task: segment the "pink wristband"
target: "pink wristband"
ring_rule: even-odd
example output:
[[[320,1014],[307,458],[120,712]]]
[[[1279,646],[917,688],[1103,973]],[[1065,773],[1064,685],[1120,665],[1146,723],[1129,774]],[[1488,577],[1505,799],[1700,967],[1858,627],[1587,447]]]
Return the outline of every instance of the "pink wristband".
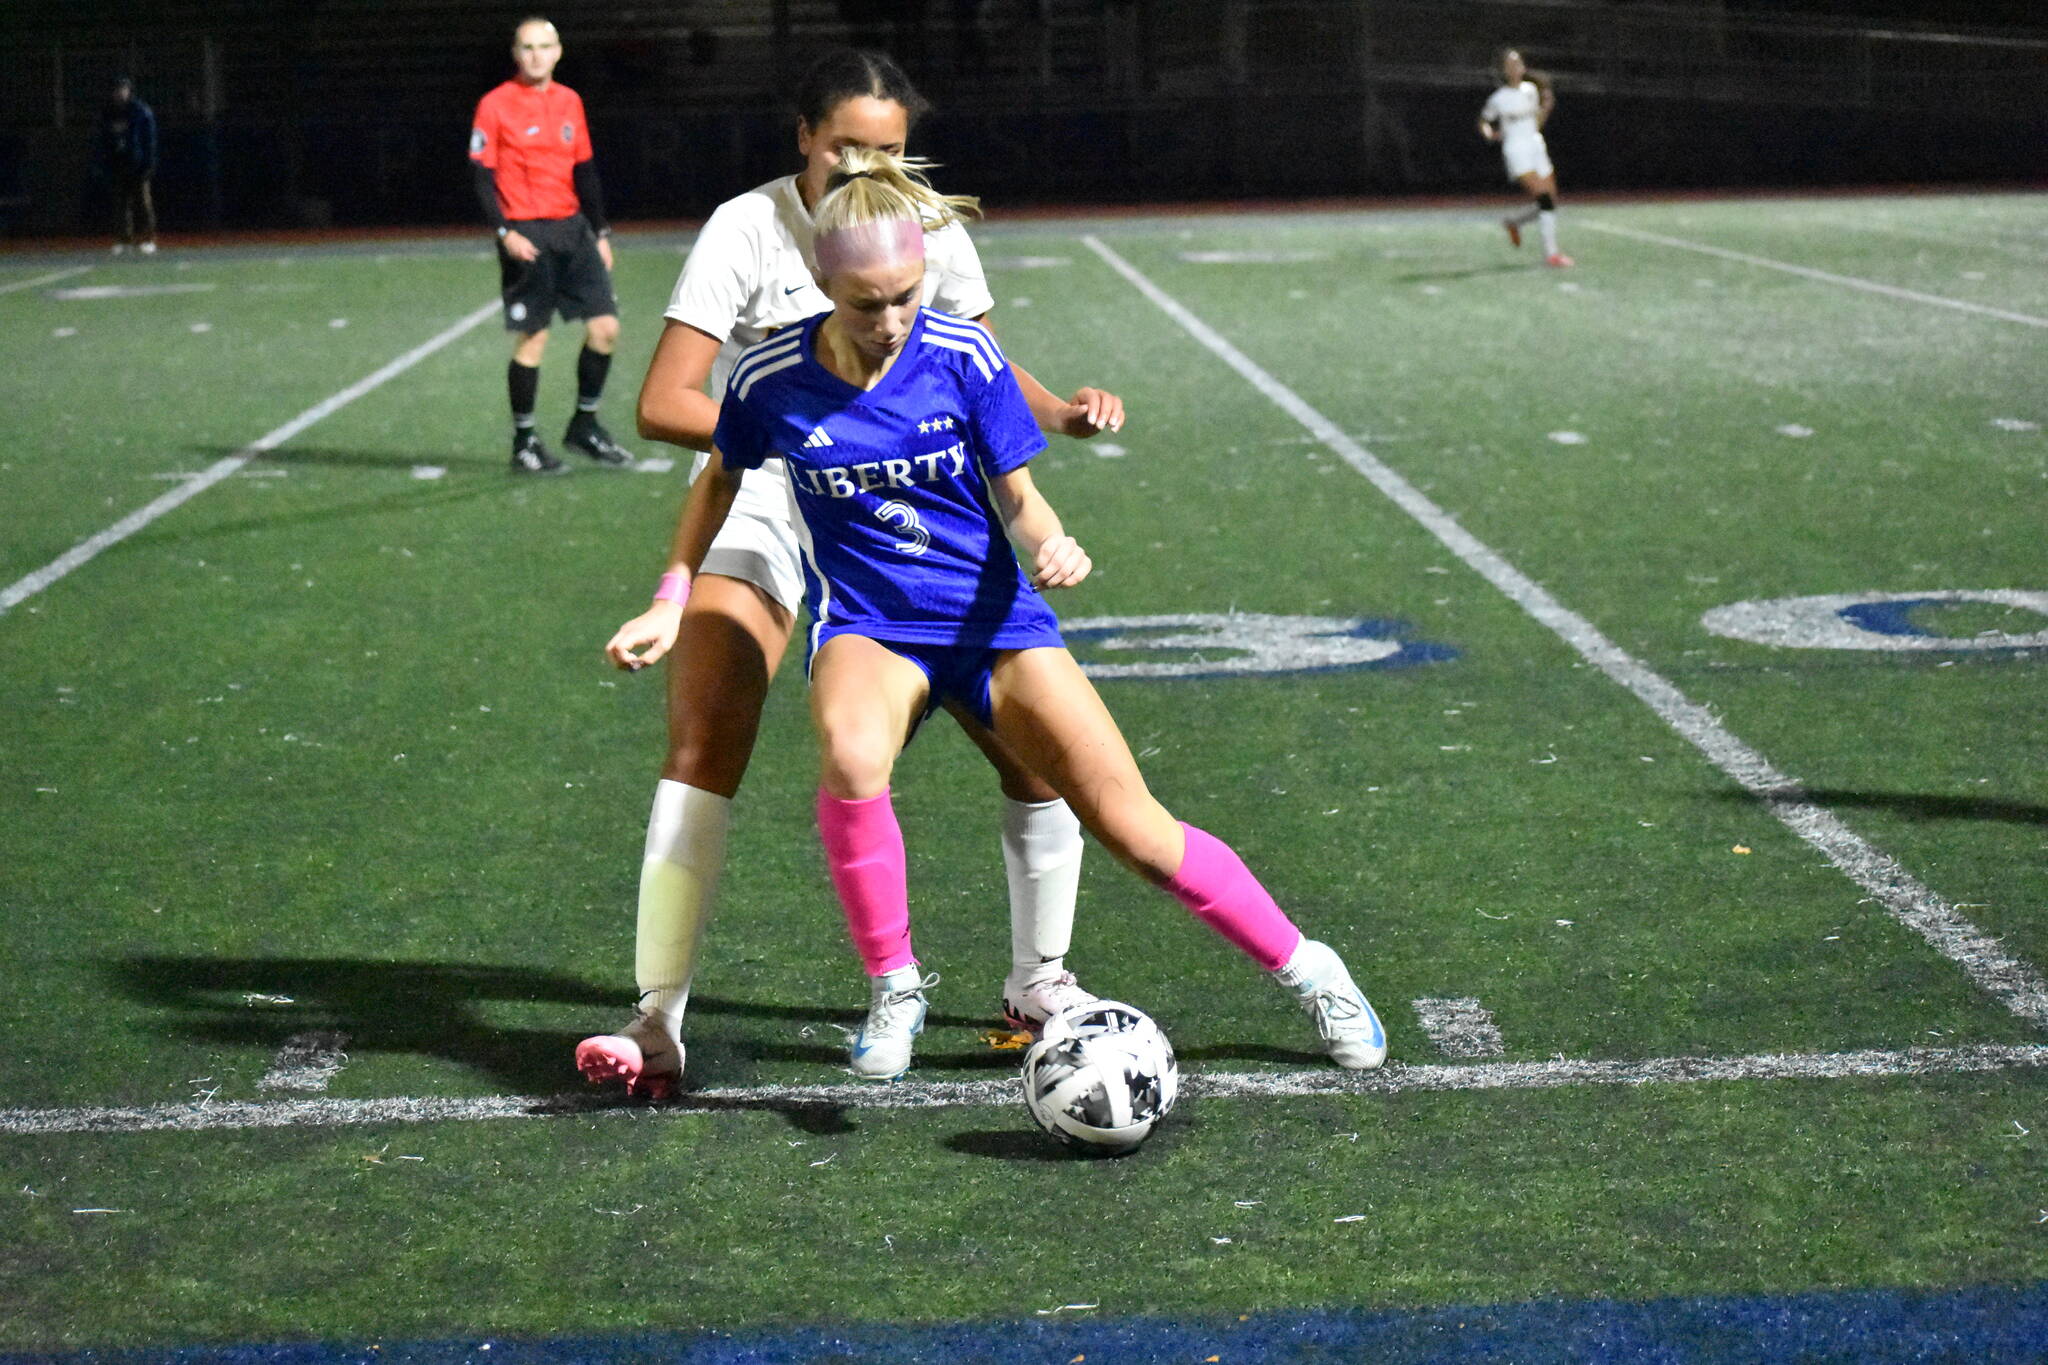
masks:
[[[668,572],[661,576],[652,600],[673,602],[680,606],[687,602],[690,590],[690,580],[688,575],[677,572]]]

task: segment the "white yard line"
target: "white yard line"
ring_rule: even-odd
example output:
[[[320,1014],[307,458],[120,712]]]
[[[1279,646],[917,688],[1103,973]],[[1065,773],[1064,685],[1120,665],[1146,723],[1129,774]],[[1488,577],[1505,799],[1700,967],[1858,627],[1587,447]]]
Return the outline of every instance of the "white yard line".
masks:
[[[1581,218],[1574,223],[1576,227],[1698,253],[1903,300],[1986,316],[2030,326],[2048,328],[2048,318],[1977,304],[1798,265],[1622,226]]]
[[[34,288],[41,285],[52,283],[90,271],[91,266],[78,266],[23,280],[0,284],[0,294]]]
[[[197,1102],[153,1106],[0,1110],[0,1133],[22,1135],[360,1126],[384,1124],[587,1116],[610,1112],[643,1117],[752,1109],[779,1112],[824,1108],[883,1110],[1005,1106],[1022,1099],[1016,1076],[976,1082],[858,1082],[813,1086],[763,1086],[695,1091],[653,1106],[611,1095],[435,1097]],[[1280,1097],[1334,1094],[1375,1096],[1409,1092],[1551,1089],[1587,1085],[1621,1086],[1871,1077],[1922,1077],[2048,1066],[2048,1044],[1719,1057],[1678,1057],[1625,1061],[1555,1061],[1415,1065],[1391,1064],[1379,1071],[1185,1072],[1182,1094],[1205,1098]]]
[[[49,564],[0,590],[0,615],[47,588],[110,547],[131,536],[199,494],[237,473],[255,457],[275,448],[350,403],[406,371],[479,325],[501,306],[497,301],[483,306],[439,334],[307,410],[102,531],[86,539]]]
[[[1734,735],[1707,708],[1688,699],[1675,686],[1608,640],[1601,632],[1463,528],[1452,517],[1093,235],[1080,239],[1186,331],[1337,454],[1479,574],[1596,667],[1630,691],[1730,777],[1760,799],[1772,813],[1941,954],[1960,965],[1972,980],[2017,1016],[2048,1027],[2048,980],[2014,957],[1893,860],[1849,829],[1831,812],[1805,799],[1798,785]]]

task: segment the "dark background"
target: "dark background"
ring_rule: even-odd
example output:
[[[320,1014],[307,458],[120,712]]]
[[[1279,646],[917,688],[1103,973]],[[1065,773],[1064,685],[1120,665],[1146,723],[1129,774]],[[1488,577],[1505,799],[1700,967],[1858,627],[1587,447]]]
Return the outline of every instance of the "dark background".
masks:
[[[944,180],[997,204],[1175,201],[1253,197],[1470,193],[1500,188],[1499,156],[1472,131],[1495,47],[1513,43],[1555,78],[1560,106],[1547,131],[1566,191],[2036,181],[2048,178],[2048,0],[1857,0],[1852,6],[1743,0],[1653,4],[1619,0],[679,0],[664,4],[566,0],[533,6],[556,20],[567,48],[558,77],[584,95],[614,218],[700,218],[725,197],[796,167],[788,89],[812,55],[848,41],[890,49],[937,105],[913,137],[914,150],[947,164]],[[155,190],[165,230],[474,223],[477,216],[462,158],[476,98],[510,73],[510,29],[530,8],[459,0],[120,0],[62,5],[0,0],[0,228],[12,237],[99,230],[104,191],[91,172],[90,132],[114,75],[128,72],[160,117],[163,153]]]

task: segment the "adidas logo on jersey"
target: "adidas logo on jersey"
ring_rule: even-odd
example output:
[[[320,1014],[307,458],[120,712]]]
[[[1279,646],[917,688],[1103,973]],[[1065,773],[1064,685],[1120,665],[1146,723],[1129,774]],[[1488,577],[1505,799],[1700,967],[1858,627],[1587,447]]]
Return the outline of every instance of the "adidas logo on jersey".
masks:
[[[820,448],[832,446],[834,443],[821,425],[813,431],[802,443],[805,448]]]

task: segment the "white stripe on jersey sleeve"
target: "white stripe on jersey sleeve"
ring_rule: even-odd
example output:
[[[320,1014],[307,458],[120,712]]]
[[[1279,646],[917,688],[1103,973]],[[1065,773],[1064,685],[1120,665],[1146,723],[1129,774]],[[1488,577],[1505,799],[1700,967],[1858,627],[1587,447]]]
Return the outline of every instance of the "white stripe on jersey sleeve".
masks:
[[[925,344],[942,348],[951,349],[967,354],[974,362],[986,382],[992,380],[995,372],[982,352],[972,344],[963,340],[956,340],[934,332],[928,328],[923,340]]]
[[[752,367],[743,378],[735,371],[736,386],[734,391],[739,399],[743,401],[747,398],[753,386],[760,380],[772,374],[802,364],[804,359],[801,348]]]
[[[802,333],[798,331],[773,337],[758,343],[742,352],[736,360],[728,380],[729,385],[746,379],[748,372],[761,364],[769,362],[801,349]]]
[[[1004,368],[1006,362],[1003,353],[991,334],[979,325],[962,321],[926,310],[926,327],[928,333],[936,331],[953,338],[966,339],[974,343],[998,371]]]

